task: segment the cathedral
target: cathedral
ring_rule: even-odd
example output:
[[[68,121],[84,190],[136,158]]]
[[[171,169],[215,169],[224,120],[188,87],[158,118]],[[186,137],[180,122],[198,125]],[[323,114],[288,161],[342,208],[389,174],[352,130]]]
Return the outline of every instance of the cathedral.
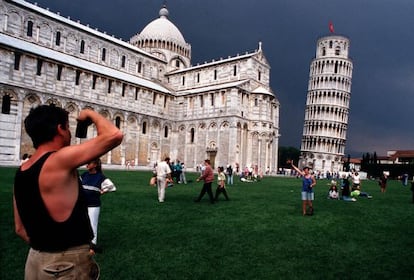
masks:
[[[191,47],[177,27],[169,19],[169,12],[166,6],[161,8],[158,16],[127,42],[23,0],[0,0],[0,100],[2,110],[0,116],[0,165],[18,165],[23,154],[33,152],[31,140],[25,132],[23,122],[30,109],[41,104],[54,104],[69,111],[70,126],[73,136],[76,125],[76,118],[82,108],[91,108],[110,120],[124,132],[123,143],[102,157],[103,164],[114,166],[149,167],[167,155],[172,161],[183,161],[188,169],[193,170],[205,159],[210,159],[214,166],[253,167],[263,170],[277,171],[279,132],[279,102],[270,86],[270,67],[259,41],[256,50],[239,55],[222,58],[199,64],[191,64]],[[93,126],[88,129],[88,137],[94,137],[96,131]],[[72,137],[72,145],[88,140]]]

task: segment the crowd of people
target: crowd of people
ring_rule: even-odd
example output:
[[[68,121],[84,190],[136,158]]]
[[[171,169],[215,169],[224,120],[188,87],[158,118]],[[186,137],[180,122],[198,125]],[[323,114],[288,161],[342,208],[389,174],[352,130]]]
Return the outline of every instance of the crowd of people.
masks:
[[[122,143],[123,134],[114,124],[95,111],[88,109],[81,110],[78,118],[79,122],[87,122],[94,125],[97,132],[96,136],[71,146],[71,133],[69,127],[69,113],[64,109],[51,105],[40,105],[30,111],[24,122],[26,131],[32,140],[35,151],[31,156],[25,155],[16,173],[14,183],[13,203],[15,231],[30,247],[25,266],[25,279],[48,279],[52,277],[58,278],[63,276],[75,279],[99,279],[100,269],[93,256],[102,249],[98,246],[98,223],[100,212],[102,195],[116,190],[115,184],[103,174],[100,157]],[[222,193],[226,201],[230,200],[226,187],[233,184],[234,174],[239,174],[240,180],[259,180],[263,175],[257,166],[241,170],[237,163],[234,171],[231,165],[217,167],[217,178],[214,172],[210,160],[206,159],[198,168],[199,175],[195,181],[203,183],[200,193],[194,201],[199,203],[207,193],[210,203],[217,203]],[[165,202],[165,189],[175,184],[187,184],[184,163],[177,160],[174,164],[168,156],[155,165],[151,184],[157,187],[159,204]],[[360,175],[355,171],[336,179],[332,179],[327,190],[328,199],[354,202],[361,198],[373,198],[370,194],[362,190]],[[302,204],[302,214],[306,216],[314,214],[314,189],[317,183],[317,178],[309,167],[299,168],[290,162],[291,166],[302,178],[301,196]],[[382,193],[386,192],[388,174],[384,172],[378,182]],[[78,167],[85,165],[87,170],[79,175]],[[411,187],[414,202],[414,181]],[[216,182],[215,195],[213,195],[213,186]],[[402,184],[407,185],[405,177]]]
[[[206,159],[202,165],[200,165],[198,171],[200,175],[196,180],[197,182],[202,181],[204,182],[201,192],[195,202],[200,202],[204,195],[207,193],[212,204],[216,201],[222,192],[227,202],[229,199],[226,189],[226,181],[228,185],[233,185],[233,171],[231,165],[227,166],[226,171],[223,166],[217,167],[217,186],[215,196],[213,196],[212,186],[215,176],[209,159]],[[166,157],[163,161],[159,162],[154,165],[153,174],[152,178],[150,180],[150,185],[155,186],[156,184],[158,191],[158,201],[162,204],[165,200],[165,190],[169,187],[173,186],[176,183],[181,184],[179,183],[187,184],[184,169],[184,164],[179,161],[175,164],[171,162],[169,157]]]
[[[339,179],[331,179],[330,183],[328,184],[329,188],[327,191],[327,198],[333,200],[341,200],[349,202],[356,202],[358,198],[366,198],[371,199],[373,196],[361,189],[361,179],[360,175],[357,171],[353,171],[345,174]],[[290,161],[289,163],[298,176],[302,177],[302,189],[301,193],[302,205],[302,211],[303,215],[313,215],[314,211],[314,190],[317,180],[316,176],[310,172],[310,167],[305,167],[301,170]],[[378,182],[381,188],[381,192],[385,192],[387,184],[387,173],[383,172]],[[412,184],[413,198],[413,204],[414,202],[414,179]]]

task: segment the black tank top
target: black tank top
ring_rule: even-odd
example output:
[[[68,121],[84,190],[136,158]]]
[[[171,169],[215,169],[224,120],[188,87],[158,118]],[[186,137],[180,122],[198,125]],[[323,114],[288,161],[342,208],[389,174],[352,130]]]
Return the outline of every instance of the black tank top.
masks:
[[[85,201],[82,194],[82,187],[79,180],[79,192],[78,197],[71,214],[68,219],[62,222],[57,222],[50,216],[41,196],[39,188],[39,175],[44,163],[52,152],[49,152],[44,155],[28,169],[23,171],[19,168],[16,173],[14,184],[14,194],[18,211],[23,224],[30,239],[30,246],[34,249],[42,251],[51,252],[61,251],[74,246],[89,244],[93,237],[93,233],[91,228]]]

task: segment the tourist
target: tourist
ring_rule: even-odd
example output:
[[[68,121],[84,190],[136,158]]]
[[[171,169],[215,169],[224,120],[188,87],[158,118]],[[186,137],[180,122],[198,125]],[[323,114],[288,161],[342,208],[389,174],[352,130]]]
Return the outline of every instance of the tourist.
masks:
[[[97,135],[93,138],[76,145],[71,145],[71,133],[69,127],[69,114],[65,109],[53,105],[41,105],[31,110],[24,122],[26,131],[32,140],[35,151],[31,158],[26,162],[22,164],[16,173],[14,184],[14,203],[15,231],[30,247],[25,268],[25,279],[47,279],[51,278],[94,279],[99,279],[99,268],[90,251],[90,244],[93,237],[93,233],[88,215],[87,206],[79,178],[78,167],[110,151],[122,142],[123,136],[120,130],[110,121],[95,111],[88,109],[81,110],[77,122],[86,122],[95,124]]]
[[[185,172],[185,166],[184,162],[181,163],[181,167],[180,182],[186,184],[187,184],[187,182]]]
[[[338,200],[339,198],[339,193],[337,187],[337,182],[334,180],[332,180],[330,186],[330,188],[328,192],[328,197],[329,199]]]
[[[352,172],[351,175],[353,183],[352,188],[353,190],[356,189],[360,186],[361,182],[360,176],[358,172]]]
[[[228,185],[233,185],[233,169],[231,165],[229,163],[226,168],[227,186]]]
[[[218,167],[217,171],[218,171],[217,179],[218,183],[215,195],[215,201],[218,201],[218,198],[221,192],[224,196],[227,201],[229,200],[225,186],[226,176],[224,172],[224,167]]]
[[[195,201],[196,202],[200,202],[207,191],[208,194],[210,199],[210,203],[214,204],[214,199],[212,191],[212,183],[214,180],[214,175],[213,170],[210,164],[210,160],[206,159],[204,162],[204,170],[201,176],[196,179],[197,183],[201,180],[205,181],[204,182],[203,187],[198,197]]]
[[[343,176],[341,184],[341,188],[342,200],[350,202],[353,202],[358,201],[355,198],[351,197],[350,185],[349,178],[348,176],[344,175]]]
[[[101,247],[97,245],[97,240],[98,226],[101,204],[101,195],[110,192],[116,191],[116,188],[112,181],[103,174],[102,169],[102,165],[101,160],[98,158],[89,162],[86,167],[88,169],[81,176],[81,180],[88,208],[88,213],[94,235],[91,245],[91,250],[99,254],[102,250]]]
[[[156,170],[157,178],[158,198],[159,203],[163,203],[165,199],[165,189],[167,188],[167,184],[172,182],[170,163],[170,159],[169,157],[165,157],[164,161],[159,162],[157,165]]]
[[[387,181],[387,177],[388,177],[386,172],[383,172],[381,176],[380,177],[379,182],[381,193],[385,193],[386,191]]]
[[[313,215],[314,211],[313,201],[314,199],[314,195],[313,188],[316,184],[316,180],[313,175],[310,174],[310,169],[309,167],[305,167],[301,170],[293,164],[293,161],[289,162],[291,163],[292,168],[302,176],[302,190],[301,194],[302,200],[302,211],[304,216],[307,215]],[[307,210],[307,205],[309,208],[309,213]]]

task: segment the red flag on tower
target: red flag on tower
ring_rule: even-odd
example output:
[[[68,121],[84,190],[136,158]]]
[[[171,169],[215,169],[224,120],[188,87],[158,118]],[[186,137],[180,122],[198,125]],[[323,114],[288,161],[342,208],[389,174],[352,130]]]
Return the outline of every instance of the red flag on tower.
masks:
[[[329,24],[329,29],[331,33],[334,33],[334,27],[332,21],[330,21]]]

